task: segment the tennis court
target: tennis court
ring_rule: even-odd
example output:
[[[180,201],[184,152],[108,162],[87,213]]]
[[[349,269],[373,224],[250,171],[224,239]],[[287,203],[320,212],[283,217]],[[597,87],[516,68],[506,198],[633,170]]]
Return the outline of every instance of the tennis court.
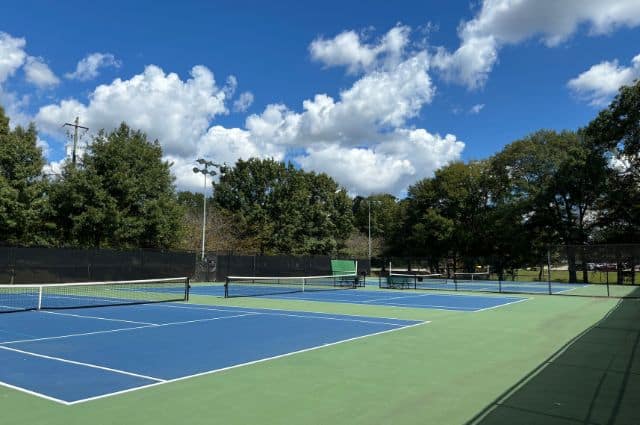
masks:
[[[420,321],[328,314],[170,303],[85,309],[46,310],[4,314],[0,323],[0,385],[15,389],[65,404],[74,404],[234,368],[414,326],[425,323]]]
[[[613,301],[539,296],[527,298],[472,294],[448,294],[356,288],[333,288],[307,278],[304,293],[289,280],[276,288],[280,294],[223,299],[223,285],[193,284],[181,278],[94,284],[37,285],[1,288],[5,311],[30,310],[0,314],[0,401],[8,410],[10,423],[103,423],[106,416],[110,423],[210,423],[212,415],[224,423],[362,423],[414,423],[417,417],[428,423],[464,423],[558,348],[558,341],[567,341],[602,316],[612,307]],[[391,409],[394,418],[382,422]],[[191,296],[189,303],[173,301]],[[231,288],[231,294],[239,294],[239,287]],[[87,305],[101,308],[74,308]]]
[[[320,285],[315,286],[311,285],[309,290],[303,290],[292,285],[264,284],[251,284],[244,283],[230,285],[229,290],[236,297],[256,297],[281,300],[294,300],[365,305],[417,308],[472,312],[482,311],[520,302],[527,301],[525,297],[468,295],[456,294],[441,294],[359,289],[334,289],[334,287],[325,288]],[[219,285],[205,285],[191,287],[191,293],[195,295],[224,296],[224,287]]]

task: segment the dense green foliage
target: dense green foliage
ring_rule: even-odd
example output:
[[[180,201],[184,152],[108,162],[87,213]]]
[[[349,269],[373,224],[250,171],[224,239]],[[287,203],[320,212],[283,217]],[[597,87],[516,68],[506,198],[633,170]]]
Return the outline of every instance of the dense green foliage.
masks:
[[[252,239],[255,250],[261,253],[317,254],[336,252],[352,228],[351,200],[335,181],[325,174],[310,173],[297,169],[292,165],[270,160],[251,159],[247,161],[239,160],[234,167],[220,167],[220,181],[214,184],[214,202],[218,207],[232,212],[243,233],[242,239]]]
[[[487,160],[451,163],[408,188],[405,200],[386,193],[352,198],[331,177],[303,170],[275,160],[248,159],[220,167],[218,181],[213,182],[214,195],[207,204],[207,249],[276,254],[330,254],[369,255],[369,228],[373,256],[422,256],[438,264],[442,257],[464,262],[471,258],[499,257],[503,269],[522,264],[538,265],[548,245],[611,242],[637,243],[640,239],[640,81],[621,89],[614,101],[583,129],[558,132],[544,129],[512,142]],[[163,160],[160,143],[148,141],[144,134],[122,125],[111,133],[99,132],[78,164],[64,163],[60,176],[52,178],[43,174],[44,161],[34,126],[10,128],[8,119],[0,108],[0,239],[5,243],[27,245],[43,244],[77,246],[139,247],[200,249],[203,195],[189,192],[175,193],[170,164]]]
[[[0,240],[13,244],[31,245],[44,242],[46,226],[43,213],[46,208],[46,185],[41,178],[42,168],[45,162],[41,150],[37,145],[37,133],[33,124],[26,129],[18,126],[14,130],[10,130],[9,119],[4,115],[4,111],[0,106]]]
[[[162,151],[158,142],[150,142],[143,133],[130,129],[123,123],[119,128],[110,133],[100,133],[83,156],[81,166],[68,162],[64,167],[61,179],[51,182],[50,201],[53,220],[57,225],[58,239],[74,245],[90,246],[139,247],[171,247],[179,240],[183,212],[176,199],[170,165],[162,159]]]
[[[356,196],[353,201],[353,206],[354,224],[358,231],[364,234],[368,234],[369,220],[370,215],[371,233],[372,238],[395,234],[399,231],[398,227],[401,221],[401,208],[395,197],[389,194],[379,194],[366,197]]]
[[[603,241],[631,243],[640,241],[640,80],[635,85],[622,88],[608,108],[604,110],[587,126],[585,133],[593,150],[599,153],[611,162],[606,181],[606,187],[599,207],[599,222],[604,230],[599,236]]]
[[[45,176],[43,172],[44,159],[41,150],[37,145],[37,133],[35,127],[10,129],[8,120],[0,108],[0,240],[5,243],[23,245],[50,245],[123,248],[144,247],[164,248],[174,246],[180,238],[183,212],[176,199],[170,165],[162,159],[162,151],[158,142],[150,142],[143,133],[131,130],[124,124],[111,133],[101,132],[93,141],[79,164],[65,163],[59,176]]]

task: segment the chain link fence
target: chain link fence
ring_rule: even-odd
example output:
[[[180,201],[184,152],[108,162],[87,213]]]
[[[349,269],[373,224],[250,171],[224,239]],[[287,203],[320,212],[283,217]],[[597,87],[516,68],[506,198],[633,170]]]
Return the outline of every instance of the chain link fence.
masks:
[[[377,259],[373,261],[379,276],[379,286],[383,288],[400,288],[476,292],[518,293],[629,298],[640,298],[640,245],[636,244],[621,245],[572,245],[554,246],[524,257],[505,255],[484,256],[480,255],[413,258],[397,258]]]

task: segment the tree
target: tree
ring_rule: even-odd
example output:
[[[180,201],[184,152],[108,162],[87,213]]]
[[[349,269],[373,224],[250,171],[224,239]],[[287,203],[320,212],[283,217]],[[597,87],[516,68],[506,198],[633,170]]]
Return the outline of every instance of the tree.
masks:
[[[42,169],[44,162],[41,148],[37,146],[37,132],[33,123],[26,129],[18,126],[12,131],[9,125],[9,118],[5,116],[4,111],[0,106],[0,240],[14,244],[29,245],[46,244],[48,241],[45,235],[47,225],[43,220],[43,211],[47,209],[46,184],[42,177]]]
[[[195,193],[188,191],[179,191],[177,194],[177,202],[188,212],[198,213],[202,214],[203,206],[203,201],[204,197],[202,193]],[[207,202],[210,203],[213,199],[207,198]]]
[[[368,235],[362,233],[356,230],[354,230],[345,242],[340,254],[347,256],[350,258],[367,258],[369,251],[369,244]],[[383,254],[383,246],[384,240],[380,237],[371,237],[371,246],[372,258],[380,258]]]
[[[463,260],[465,268],[472,269],[474,260],[480,254],[491,254],[490,233],[487,217],[491,206],[490,189],[486,162],[475,161],[467,164],[457,162],[437,170],[434,177],[421,180],[409,188],[407,203],[407,226],[408,241],[418,255],[424,255],[432,260],[432,269],[438,269],[442,259],[448,255],[454,260],[454,266],[458,267],[458,261]]]
[[[606,164],[602,157],[593,152],[582,133],[565,131],[560,133],[546,130],[541,130],[521,140],[516,141],[507,146],[492,159],[492,169],[502,189],[497,195],[500,202],[510,206],[521,215],[529,237],[534,245],[541,246],[553,243],[569,244],[582,244],[588,241],[595,222],[593,218],[604,185],[606,173]],[[568,253],[570,280],[576,281],[576,271],[575,258]],[[586,282],[586,264],[583,268]]]
[[[111,237],[117,229],[119,213],[115,199],[104,189],[100,176],[93,172],[78,167],[68,161],[63,167],[60,179],[53,181],[49,193],[52,219],[56,224],[56,239],[63,245],[89,247],[111,246],[113,242]]]
[[[369,211],[371,220],[371,235],[372,239],[379,239],[382,244],[388,252],[392,249],[391,245],[392,241],[402,225],[401,221],[400,204],[394,196],[389,194],[377,194],[366,197],[357,196],[353,199],[353,208],[354,224],[358,231],[368,237],[369,225]]]
[[[214,184],[214,201],[217,206],[232,213],[242,231],[242,239],[254,241],[256,250],[262,253],[310,254],[325,254],[338,251],[350,233],[352,224],[351,202],[344,190],[340,189],[336,182],[325,174],[311,173],[296,169],[292,164],[286,164],[270,159],[262,160],[254,158],[246,161],[240,160],[233,167],[225,166],[220,168],[220,181]]]
[[[586,128],[584,132],[593,151],[609,164],[606,184],[600,206],[599,224],[602,228],[599,237],[601,242],[618,243],[632,243],[640,240],[640,79],[634,85],[622,87],[607,109],[603,110]]]
[[[84,155],[82,165],[66,164],[62,178],[54,184],[52,191],[53,210],[59,231],[65,243],[91,246],[168,248],[179,242],[182,226],[183,209],[178,204],[174,190],[170,164],[162,159],[162,151],[158,141],[150,142],[143,132],[131,130],[124,122],[119,128],[109,133],[101,131]]]

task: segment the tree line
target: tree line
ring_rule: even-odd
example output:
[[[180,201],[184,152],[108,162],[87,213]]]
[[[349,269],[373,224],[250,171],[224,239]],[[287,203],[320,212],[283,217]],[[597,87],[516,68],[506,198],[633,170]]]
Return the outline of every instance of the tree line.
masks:
[[[352,197],[329,175],[305,171],[290,164],[268,159],[250,159],[219,167],[219,179],[213,183],[213,196],[208,204],[207,250],[271,254],[340,254],[363,257],[368,256],[370,230],[373,256],[406,256],[438,259],[483,256],[502,256],[512,263],[529,264],[538,259],[550,244],[638,243],[640,235],[640,81],[631,86],[621,88],[614,100],[583,128],[573,131],[540,130],[509,144],[488,159],[450,164],[410,186],[403,200],[389,194]],[[36,127],[12,127],[0,108],[0,240],[6,244],[127,248],[135,247],[196,250],[200,247],[203,194],[176,191],[170,163],[164,161],[160,144],[123,123],[118,129],[95,136],[77,164],[65,161],[58,175],[44,175],[44,157],[37,143]]]

